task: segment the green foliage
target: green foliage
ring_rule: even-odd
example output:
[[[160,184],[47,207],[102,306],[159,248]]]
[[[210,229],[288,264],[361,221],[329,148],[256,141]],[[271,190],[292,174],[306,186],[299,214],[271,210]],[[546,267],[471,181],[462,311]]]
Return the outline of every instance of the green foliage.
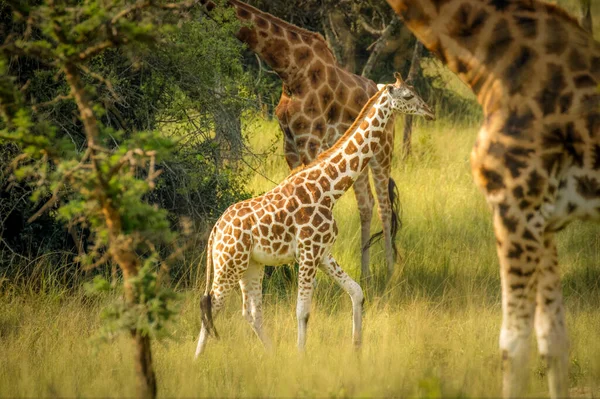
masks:
[[[136,277],[129,279],[128,284],[133,285],[133,290],[138,296],[135,307],[126,303],[122,297],[102,310],[101,317],[103,324],[97,338],[103,340],[111,339],[123,331],[138,331],[153,338],[162,338],[168,335],[167,327],[179,312],[179,305],[180,295],[171,289],[159,284],[158,280],[159,274],[156,270],[156,259],[148,259]],[[95,295],[110,292],[110,283],[104,278],[97,275],[91,283],[86,284],[85,288],[88,295]]]

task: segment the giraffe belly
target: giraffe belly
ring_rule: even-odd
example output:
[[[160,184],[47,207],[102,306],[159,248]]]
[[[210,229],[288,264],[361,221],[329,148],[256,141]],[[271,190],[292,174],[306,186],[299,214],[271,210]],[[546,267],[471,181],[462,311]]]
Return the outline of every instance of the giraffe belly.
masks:
[[[259,243],[254,245],[251,256],[253,260],[261,264],[275,266],[292,263],[294,261],[296,248],[295,242],[287,242],[285,243],[277,241],[272,243],[272,245],[264,246]]]

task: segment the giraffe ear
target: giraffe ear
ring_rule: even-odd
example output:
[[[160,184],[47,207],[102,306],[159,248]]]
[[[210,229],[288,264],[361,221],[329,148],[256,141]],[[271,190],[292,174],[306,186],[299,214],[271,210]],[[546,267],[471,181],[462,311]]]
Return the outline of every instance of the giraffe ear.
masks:
[[[377,84],[377,87],[378,91],[379,91],[385,87],[385,84]]]

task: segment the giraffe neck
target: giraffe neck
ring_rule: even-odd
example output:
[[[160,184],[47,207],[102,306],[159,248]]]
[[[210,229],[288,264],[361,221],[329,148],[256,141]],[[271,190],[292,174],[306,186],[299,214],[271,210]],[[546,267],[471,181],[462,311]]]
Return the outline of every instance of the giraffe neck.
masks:
[[[263,60],[272,70],[276,72],[286,85],[291,85],[298,76],[316,60],[328,65],[335,65],[335,58],[320,34],[306,30],[286,22],[274,16],[240,1],[234,0],[229,0],[229,5],[235,9],[237,18],[243,23],[236,36]]]
[[[386,90],[382,89],[367,102],[353,124],[338,141],[334,146],[319,155],[316,161],[300,172],[310,178],[312,171],[319,170],[330,179],[329,186],[323,189],[322,196],[333,199],[331,206],[350,188],[366,167],[376,151],[384,132],[385,127],[393,112],[391,106],[392,102]]]
[[[541,81],[553,73],[545,65],[571,56],[577,62],[577,52],[595,47],[592,37],[587,35],[574,19],[560,8],[538,0],[521,1],[517,0],[388,0],[393,9],[397,12],[412,32],[474,91],[486,115],[491,114],[500,107],[504,107],[517,95],[529,95],[536,89],[546,84]],[[575,50],[575,43],[581,48]]]

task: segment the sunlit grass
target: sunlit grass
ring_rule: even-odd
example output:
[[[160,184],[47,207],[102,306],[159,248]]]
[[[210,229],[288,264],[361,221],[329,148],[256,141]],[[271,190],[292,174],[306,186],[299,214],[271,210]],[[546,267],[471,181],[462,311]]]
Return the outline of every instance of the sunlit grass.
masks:
[[[153,345],[161,396],[251,397],[383,397],[392,396],[457,397],[494,397],[500,394],[500,358],[497,347],[500,319],[500,285],[489,211],[470,174],[469,153],[478,128],[459,126],[442,119],[434,124],[417,120],[411,158],[405,165],[396,156],[392,173],[400,190],[404,226],[397,240],[402,256],[391,284],[384,289],[384,257],[381,243],[372,248],[372,266],[376,276],[374,287],[367,287],[363,350],[359,355],[351,349],[351,301],[334,283],[319,273],[306,353],[300,356],[296,351],[295,280],[282,284],[281,268],[265,285],[265,326],[274,342],[274,352],[266,353],[241,315],[239,292],[234,293],[216,324],[223,339],[209,342],[206,354],[197,362],[192,361],[199,326],[198,307],[200,290],[184,292],[181,315],[171,328],[173,339]],[[132,361],[126,340],[119,339],[107,344],[92,341],[100,326],[99,311],[111,298],[89,299],[81,295],[67,296],[59,292],[40,296],[8,294],[0,298],[0,396],[133,396]],[[558,236],[572,347],[570,379],[574,395],[592,396],[600,393],[599,287],[600,239],[596,225],[575,224]],[[276,148],[249,183],[254,193],[266,192],[289,173],[281,149],[281,137],[275,122],[257,121],[251,126],[250,143],[258,151]],[[353,194],[347,193],[334,209],[341,234],[332,252],[346,271],[357,279],[360,267],[358,214]],[[547,396],[545,370],[538,357],[532,357],[530,396]]]

